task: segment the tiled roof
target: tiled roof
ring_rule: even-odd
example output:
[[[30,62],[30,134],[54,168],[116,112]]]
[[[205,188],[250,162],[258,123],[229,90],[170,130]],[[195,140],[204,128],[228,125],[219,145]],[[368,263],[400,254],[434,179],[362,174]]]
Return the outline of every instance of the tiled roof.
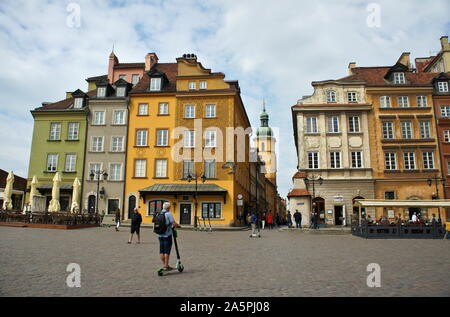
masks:
[[[107,75],[103,75],[99,76],[96,76],[87,78],[86,81],[100,81],[105,80],[107,79]]]
[[[425,68],[433,61],[436,56],[429,56],[431,57],[423,58],[416,58],[415,62],[416,68],[418,72],[424,72]]]
[[[163,86],[162,92],[172,91],[176,91],[176,79],[178,71],[178,63],[158,63],[151,69],[155,69],[165,74],[169,82],[164,86]],[[150,83],[150,78],[146,72],[137,85],[132,89],[131,93],[140,92],[145,92],[149,91]]]
[[[298,197],[311,196],[311,195],[308,190],[304,189],[292,189],[287,196],[288,197]]]
[[[115,69],[126,68],[145,68],[145,63],[120,63],[114,66]]]
[[[34,109],[34,111],[43,111],[58,110],[62,110],[66,109],[72,105],[73,103],[73,98],[69,98],[57,102],[48,104],[44,106]],[[96,95],[96,90],[92,90],[92,91],[87,92],[88,97],[92,97]]]
[[[406,72],[406,77],[407,85],[402,85],[394,84],[389,82],[384,79],[385,76],[392,67],[356,67],[352,69],[352,75],[340,79],[338,80],[346,81],[361,80],[365,81],[367,85],[371,86],[420,86],[427,85],[431,86],[431,81],[436,75],[436,73],[420,73]]]
[[[306,178],[306,173],[304,172],[296,172],[293,176],[292,178]]]
[[[181,194],[186,193],[191,193],[195,192],[196,188],[196,184],[156,184],[140,190],[140,192],[147,193],[177,193]],[[213,192],[218,193],[226,193],[227,190],[215,184],[197,184],[197,193],[203,193],[207,192],[209,193]]]

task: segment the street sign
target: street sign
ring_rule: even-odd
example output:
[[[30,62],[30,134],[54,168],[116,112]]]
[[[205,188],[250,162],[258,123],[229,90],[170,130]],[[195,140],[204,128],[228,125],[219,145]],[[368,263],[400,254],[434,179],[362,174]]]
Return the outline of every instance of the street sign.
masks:
[[[237,206],[243,206],[243,200],[242,199],[238,199],[237,202]]]

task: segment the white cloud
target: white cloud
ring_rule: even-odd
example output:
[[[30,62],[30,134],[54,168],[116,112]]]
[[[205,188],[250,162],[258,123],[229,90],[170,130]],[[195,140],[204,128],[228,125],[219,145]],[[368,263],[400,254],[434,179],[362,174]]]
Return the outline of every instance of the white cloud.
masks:
[[[302,96],[312,94],[311,81],[345,76],[348,62],[354,61],[363,66],[393,65],[402,51],[409,51],[415,56],[429,56],[430,52],[439,50],[439,36],[450,33],[449,22],[450,3],[444,0],[429,2],[415,0],[407,1],[310,1],[287,0],[272,2],[256,0],[226,1],[139,1],[113,2],[83,0],[74,2],[81,4],[81,28],[69,28],[66,23],[68,13],[65,6],[72,1],[0,1],[0,94],[0,113],[2,121],[10,123],[0,125],[0,134],[10,133],[12,126],[20,126],[22,133],[11,139],[2,140],[2,148],[9,149],[0,155],[0,168],[22,171],[26,177],[33,120],[29,111],[44,101],[55,101],[63,98],[66,92],[77,88],[86,89],[85,77],[106,74],[109,53],[113,44],[121,62],[143,61],[146,52],[155,51],[162,62],[172,62],[184,53],[195,52],[204,66],[225,73],[228,79],[238,79],[242,89],[242,96],[253,125],[258,126],[262,99],[265,98],[272,125],[280,128],[280,146],[279,177],[280,193],[285,196],[291,185],[291,177],[297,166],[290,107]],[[371,2],[381,4],[381,28],[369,28],[366,23],[368,13],[365,8]]]

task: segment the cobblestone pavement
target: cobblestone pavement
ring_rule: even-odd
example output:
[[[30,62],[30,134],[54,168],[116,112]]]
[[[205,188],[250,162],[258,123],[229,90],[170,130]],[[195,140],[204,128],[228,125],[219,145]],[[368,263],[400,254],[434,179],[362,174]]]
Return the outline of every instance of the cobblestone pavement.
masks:
[[[155,234],[149,229],[141,230],[142,244],[126,244],[129,228],[122,228],[120,232],[115,232],[113,228],[96,228],[64,231],[45,229],[0,227],[0,296],[7,296],[450,296],[450,240],[367,240],[347,235],[318,235],[295,232],[263,231],[261,239],[249,239],[249,232],[204,232],[180,231],[180,250],[185,269],[182,274],[174,273],[164,277],[158,277],[155,272],[160,265],[158,244]],[[66,287],[67,265],[73,262],[81,265],[81,288],[70,288]],[[381,288],[367,288],[368,263],[378,263],[381,267]],[[175,250],[170,263],[175,266]]]

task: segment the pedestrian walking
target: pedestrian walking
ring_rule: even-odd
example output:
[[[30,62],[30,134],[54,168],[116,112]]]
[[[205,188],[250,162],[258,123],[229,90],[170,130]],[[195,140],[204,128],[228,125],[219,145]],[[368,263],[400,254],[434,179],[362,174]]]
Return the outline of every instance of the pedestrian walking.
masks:
[[[135,208],[131,217],[131,229],[130,236],[128,241],[128,245],[132,243],[133,236],[135,232],[136,233],[138,241],[137,244],[140,244],[140,226],[142,222],[142,218],[140,212],[139,214],[138,208]]]
[[[262,226],[261,226],[263,230],[265,227],[266,219],[266,215],[267,214],[263,213],[261,219]]]
[[[173,270],[173,269],[169,264],[171,250],[172,246],[173,236],[173,228],[182,228],[178,223],[176,223],[170,211],[172,205],[168,202],[164,202],[162,210],[158,214],[154,216],[153,221],[156,222],[159,214],[159,216],[163,215],[165,223],[168,226],[165,232],[161,234],[158,234],[158,238],[160,247],[159,255],[160,253],[160,258],[163,263],[163,268],[168,271]]]
[[[296,212],[294,214],[294,219],[296,223],[296,228],[301,228],[302,216],[302,215],[297,209]]]
[[[115,221],[116,225],[115,230],[118,231],[119,231],[120,223],[120,208],[118,208],[115,214]]]
[[[269,213],[267,217],[267,222],[269,229],[273,229],[273,218],[272,213]]]
[[[257,235],[257,230],[256,232],[257,227],[257,223],[258,219],[257,220],[256,212],[253,212],[251,216],[250,217],[250,221],[252,232],[251,237],[253,237]]]
[[[291,211],[288,211],[287,218],[287,222],[288,228],[291,228],[292,226],[292,216],[290,212]]]

